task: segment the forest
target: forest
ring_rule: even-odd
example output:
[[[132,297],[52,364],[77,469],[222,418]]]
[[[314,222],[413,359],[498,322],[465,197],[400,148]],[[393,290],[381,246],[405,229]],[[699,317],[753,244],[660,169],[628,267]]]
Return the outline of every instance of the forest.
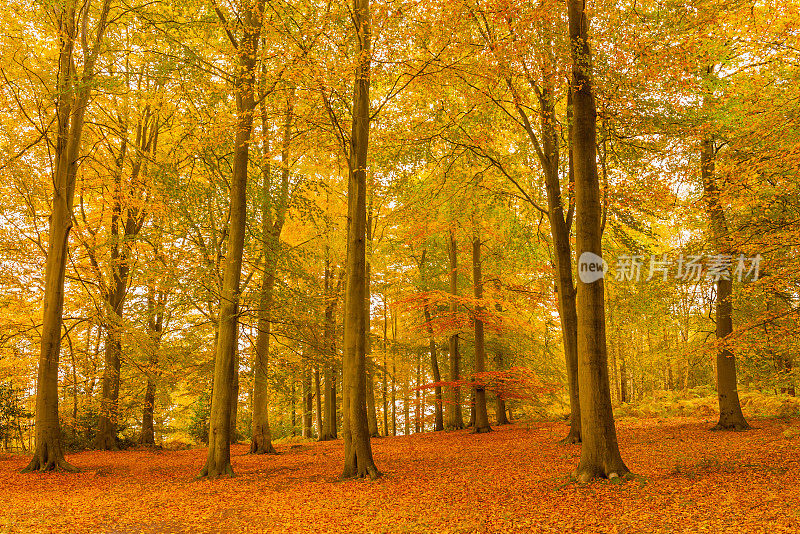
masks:
[[[800,399],[796,397],[800,288],[800,4],[791,0],[0,0],[0,351],[0,532],[800,532]]]

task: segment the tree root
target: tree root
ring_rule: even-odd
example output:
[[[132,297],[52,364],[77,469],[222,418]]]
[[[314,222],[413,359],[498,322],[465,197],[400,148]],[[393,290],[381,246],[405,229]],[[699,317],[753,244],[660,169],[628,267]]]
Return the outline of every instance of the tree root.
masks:
[[[724,423],[720,421],[713,427],[708,430],[713,431],[730,431],[741,432],[749,430],[752,428],[747,422],[743,421],[740,422]]]

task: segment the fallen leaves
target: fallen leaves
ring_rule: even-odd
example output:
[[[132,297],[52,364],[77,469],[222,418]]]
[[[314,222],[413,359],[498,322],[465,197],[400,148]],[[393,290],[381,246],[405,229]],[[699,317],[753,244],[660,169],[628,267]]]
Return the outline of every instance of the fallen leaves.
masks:
[[[798,421],[760,420],[756,429],[743,433],[709,432],[710,422],[698,419],[676,418],[664,420],[628,420],[618,426],[623,458],[638,478],[617,484],[599,482],[582,487],[568,479],[577,464],[581,446],[555,444],[566,430],[563,423],[540,423],[528,429],[518,425],[497,427],[495,433],[472,435],[465,431],[373,439],[375,460],[386,476],[378,481],[337,481],[342,463],[342,442],[324,442],[301,448],[278,445],[279,455],[250,456],[244,444],[232,447],[235,478],[212,481],[192,481],[205,460],[205,450],[161,451],[85,452],[67,457],[84,471],[79,474],[19,474],[27,459],[19,456],[0,456],[0,530],[7,532],[501,532],[800,532],[800,459],[797,434],[786,431],[798,428]]]

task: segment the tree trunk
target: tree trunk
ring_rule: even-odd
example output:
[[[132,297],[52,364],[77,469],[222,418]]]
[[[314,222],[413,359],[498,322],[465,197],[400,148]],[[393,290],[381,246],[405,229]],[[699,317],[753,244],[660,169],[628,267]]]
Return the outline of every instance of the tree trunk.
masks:
[[[388,393],[387,389],[388,385],[387,372],[388,368],[387,351],[387,328],[388,330],[387,304],[384,296],[384,312],[383,345],[383,359],[382,382],[383,412],[384,435],[389,437],[388,410]]]
[[[319,366],[317,365],[314,369],[314,391],[315,401],[316,417],[317,435],[319,438],[322,434],[323,429],[322,412],[322,393],[321,389]]]
[[[272,181],[269,145],[265,136],[262,146],[262,174],[263,178],[262,197],[262,244],[265,261],[258,315],[258,326],[253,367],[254,382],[253,397],[252,432],[250,454],[276,454],[273,446],[269,418],[269,358],[271,331],[271,320],[274,303],[274,290],[280,253],[280,238],[285,219],[288,201],[290,170],[290,147],[294,114],[294,88],[290,87],[287,95],[284,119],[281,155],[281,180],[280,189],[276,199],[271,191]],[[263,133],[269,131],[266,103],[262,100],[261,105],[261,128]]]
[[[597,477],[618,477],[628,472],[619,452],[610,396],[605,331],[604,294],[603,278],[592,281],[579,280],[576,297],[578,372],[582,444],[580,461],[575,475],[579,482],[586,482]],[[576,250],[581,262],[592,261],[593,265],[598,265],[591,254],[598,259],[602,254],[602,228],[600,194],[596,157],[596,111],[591,80],[592,61],[588,41],[588,21],[584,0],[568,0],[569,30],[572,60],[573,129],[572,140],[576,198]]]
[[[308,439],[312,438],[312,425],[313,405],[312,378],[310,369],[307,365],[304,373],[303,390],[303,397],[304,401],[303,406],[303,437]]]
[[[234,475],[230,459],[230,417],[233,400],[231,383],[233,379],[236,351],[238,344],[238,322],[240,283],[247,210],[246,191],[248,172],[249,148],[255,106],[255,71],[264,0],[259,1],[243,10],[243,35],[237,46],[238,71],[234,88],[237,106],[237,124],[235,137],[234,158],[230,187],[229,233],[220,298],[219,331],[215,356],[214,383],[210,416],[209,443],[207,460],[198,477],[216,478],[223,475]]]
[[[424,312],[429,340],[429,348],[433,380],[436,385],[434,386],[435,398],[435,416],[434,431],[444,430],[442,389],[440,384],[441,378],[437,356],[437,349],[433,329],[431,323],[430,303],[426,300],[424,307]]]
[[[239,351],[237,346],[234,351],[233,374],[232,373],[231,392],[230,423],[230,443],[237,443],[239,438],[237,429],[238,409],[238,402],[240,390],[239,363]]]
[[[396,363],[398,354],[397,345],[397,312],[395,311],[392,315],[392,321],[393,325],[392,332],[392,370],[391,393],[392,415],[392,435],[397,436],[397,419],[396,386],[396,380],[397,374]]]
[[[324,408],[323,425],[319,440],[323,441],[337,439],[337,420],[335,374],[334,360],[336,356],[335,337],[335,323],[334,318],[336,305],[338,298],[338,290],[336,295],[332,295],[332,276],[329,257],[329,249],[326,245],[326,254],[324,280],[324,287],[326,298],[323,341],[325,350],[324,387]]]
[[[343,386],[343,431],[345,446],[343,478],[362,477],[378,478],[380,474],[373,461],[367,412],[366,331],[365,301],[367,297],[366,272],[366,174],[370,119],[369,100],[371,38],[369,0],[354,0],[353,21],[356,28],[358,65],[356,71],[353,100],[353,116],[350,142],[348,194],[348,227],[346,275],[347,276],[344,323]]]
[[[495,394],[496,403],[495,405],[496,425],[502,425],[511,424],[506,414],[506,404],[504,398],[504,392],[499,390]],[[494,358],[496,370],[499,372],[503,370],[503,356],[499,349]]]
[[[421,399],[421,389],[420,387],[422,382],[421,371],[421,356],[418,351],[416,354],[416,377],[415,400],[415,433],[419,433],[423,431],[424,427],[424,422],[422,421],[423,413]]]
[[[410,435],[411,433],[410,401],[409,392],[410,394],[410,382],[411,364],[409,360],[409,364],[404,373],[403,395],[404,417],[404,435]]]
[[[475,425],[473,429],[474,433],[491,432],[488,416],[486,398],[485,379],[482,375],[486,370],[486,362],[483,315],[485,308],[480,302],[483,297],[483,290],[481,256],[481,245],[480,236],[477,229],[473,233],[472,250],[474,295],[477,302],[475,312],[474,324],[475,334],[475,376],[474,380],[475,404]]]
[[[450,390],[450,396],[446,412],[446,429],[451,430],[456,430],[464,428],[461,405],[461,393],[459,384],[460,374],[459,338],[457,332],[449,337],[449,378],[451,383]],[[448,248],[449,262],[449,277],[450,293],[453,297],[450,302],[450,312],[454,321],[457,311],[457,303],[455,298],[458,294],[458,273],[457,254],[455,237],[451,228],[449,232]]]
[[[94,76],[93,69],[105,30],[110,4],[110,0],[105,0],[101,8],[94,45],[85,60],[82,76],[76,73],[73,51],[77,35],[76,19],[78,2],[71,2],[67,5],[58,4],[54,10],[59,41],[58,80],[56,107],[57,131],[53,176],[54,191],[49,226],[48,252],[45,265],[43,317],[41,331],[41,345],[37,379],[37,390],[35,414],[35,450],[32,459],[22,472],[58,470],[78,471],[64,459],[58,409],[58,366],[60,354],[65,271],[68,254],[68,241],[71,228],[76,175],[80,157],[81,140],[85,113]]]
[[[750,428],[742,412],[738,395],[735,356],[725,344],[725,339],[733,332],[732,319],[732,281],[729,276],[721,276],[716,283],[716,337],[720,345],[716,358],[718,386],[719,420],[713,430],[733,430],[742,431]],[[724,210],[720,203],[719,192],[714,178],[715,162],[715,150],[713,138],[707,137],[702,140],[701,170],[704,192],[712,233],[713,242],[718,248],[718,253],[727,254],[729,247],[726,242],[728,231]]]
[[[158,292],[151,286],[148,291],[148,326],[150,341],[146,391],[144,401],[142,421],[142,432],[140,438],[140,445],[155,445],[154,418],[154,409],[156,389],[156,377],[158,373],[159,354],[164,320],[164,309],[166,298],[166,293]]]
[[[291,398],[291,434],[293,437],[297,435],[297,419],[296,396],[296,382],[292,379],[290,392]]]

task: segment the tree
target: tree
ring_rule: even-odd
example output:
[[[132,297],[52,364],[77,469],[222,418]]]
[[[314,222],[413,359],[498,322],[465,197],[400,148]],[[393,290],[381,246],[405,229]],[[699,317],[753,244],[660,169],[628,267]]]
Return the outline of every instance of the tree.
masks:
[[[266,93],[262,94],[262,111],[261,115],[263,142],[262,156],[263,160],[262,169],[263,180],[262,195],[262,243],[264,259],[264,271],[262,281],[258,314],[258,331],[256,339],[253,369],[254,378],[253,401],[252,434],[250,452],[254,454],[276,453],[271,441],[271,432],[268,416],[268,368],[274,288],[280,251],[280,237],[286,218],[288,203],[290,168],[289,153],[294,115],[294,89],[292,86],[287,93],[286,109],[283,127],[283,143],[281,153],[281,183],[278,198],[272,201],[271,182],[271,168],[267,134],[268,130],[264,99]]]
[[[24,468],[24,472],[57,470],[78,471],[64,459],[58,409],[58,367],[61,345],[62,316],[64,301],[64,282],[68,251],[69,234],[72,227],[73,205],[76,175],[81,156],[81,143],[85,114],[95,76],[94,69],[106,28],[111,4],[109,0],[104,0],[98,17],[92,47],[88,48],[88,19],[91,15],[76,1],[56,5],[54,14],[59,42],[55,158],[53,173],[53,196],[45,275],[44,307],[41,333],[41,347],[38,369],[36,409],[36,449],[30,463]],[[77,73],[74,50],[79,37],[83,50],[83,72]]]
[[[238,400],[232,398],[232,386],[236,355],[238,336],[238,316],[241,270],[245,236],[247,207],[246,196],[250,140],[256,103],[255,96],[255,73],[263,12],[264,0],[246,1],[240,14],[243,34],[240,42],[226,27],[232,46],[236,49],[237,71],[234,87],[237,111],[233,167],[230,185],[230,197],[229,234],[220,299],[219,325],[214,367],[214,383],[210,415],[209,444],[207,461],[200,473],[200,477],[216,478],[223,475],[234,475],[230,460],[231,421],[230,416],[232,403]],[[228,26],[223,13],[215,8],[223,26]]]
[[[343,478],[364,477],[377,478],[381,475],[374,464],[370,442],[366,400],[366,320],[364,303],[366,298],[366,180],[370,117],[369,93],[371,53],[371,36],[369,0],[354,0],[353,19],[356,31],[357,49],[357,61],[353,97],[353,113],[348,162],[349,171],[348,192],[348,228],[344,322],[343,387],[343,430],[345,450]]]
[[[481,243],[480,234],[476,227],[473,234],[472,247],[473,277],[474,295],[477,302],[474,312],[475,346],[475,361],[474,410],[475,416],[473,432],[477,434],[492,431],[488,418],[484,377],[480,375],[486,371],[486,362],[484,331],[484,323],[481,315],[484,311],[484,306],[480,303],[483,296],[483,285],[481,267]]]
[[[724,343],[733,331],[732,312],[732,281],[729,275],[719,277],[716,281],[716,318],[716,337],[720,345],[716,355],[717,375],[717,387],[719,407],[719,421],[712,429],[719,430],[733,430],[742,431],[750,428],[742,412],[738,395],[735,356]],[[705,199],[712,235],[712,242],[719,247],[717,254],[730,254],[727,244],[728,226],[724,210],[720,203],[718,187],[714,175],[716,146],[712,137],[707,136],[702,140],[701,151],[701,174]]]
[[[581,279],[578,284],[576,302],[578,323],[577,334],[579,395],[581,410],[581,456],[575,477],[582,483],[597,477],[617,477],[628,472],[619,452],[611,403],[605,331],[604,291],[603,278],[587,282]],[[568,9],[570,45],[572,61],[573,127],[572,138],[576,204],[576,251],[579,256],[579,270],[583,261],[596,263],[594,259],[602,255],[600,193],[596,157],[596,112],[593,89],[591,84],[592,62],[588,38],[588,17],[584,0],[569,0]]]
[[[446,418],[446,429],[451,430],[456,430],[464,428],[462,413],[460,388],[458,384],[460,377],[460,369],[459,340],[458,333],[453,333],[449,339],[449,354],[450,380],[453,384],[450,388],[451,396],[447,405]],[[449,284],[451,297],[450,306],[450,312],[454,319],[457,312],[457,303],[455,299],[458,294],[458,269],[456,241],[452,229],[450,229],[448,243],[449,271]]]

